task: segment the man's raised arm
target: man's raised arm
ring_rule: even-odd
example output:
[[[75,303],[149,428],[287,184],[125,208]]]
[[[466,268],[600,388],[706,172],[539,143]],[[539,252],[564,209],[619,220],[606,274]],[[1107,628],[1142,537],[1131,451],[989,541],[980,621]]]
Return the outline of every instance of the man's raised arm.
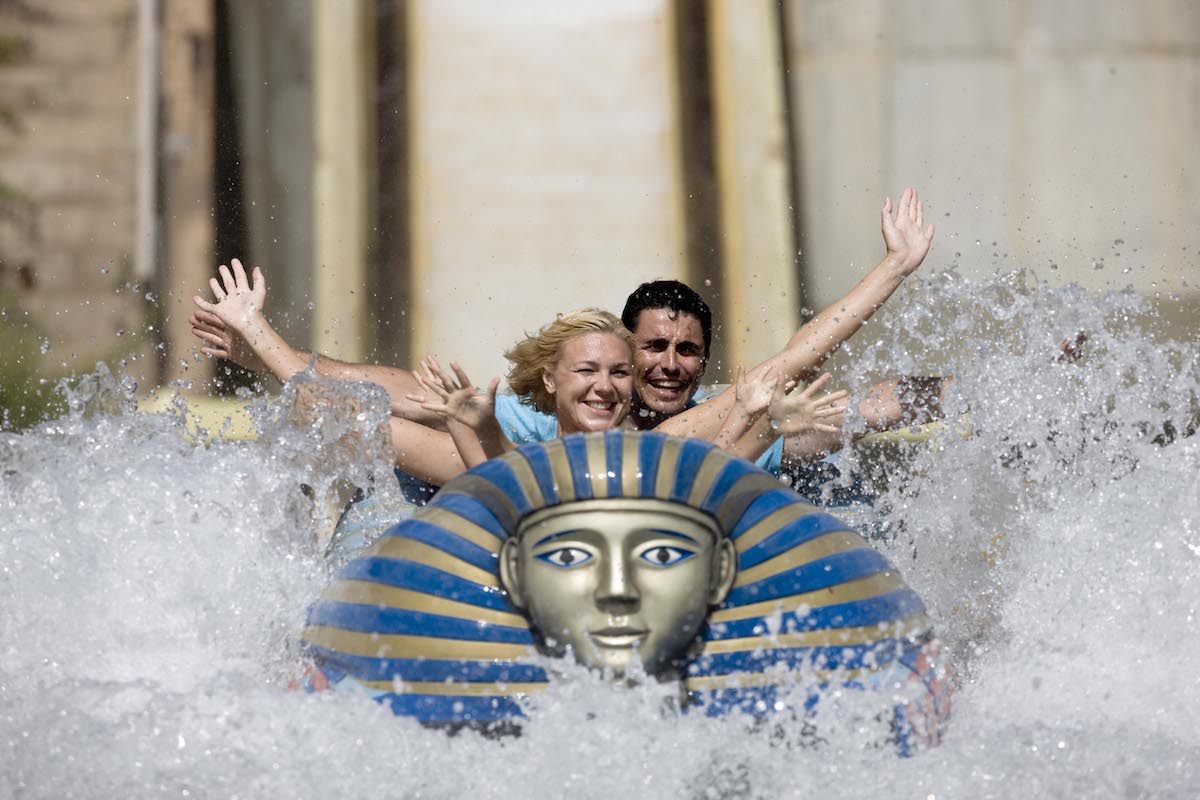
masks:
[[[893,219],[891,199],[887,198],[881,212],[882,231],[887,251],[882,261],[847,294],[800,328],[781,351],[770,359],[782,374],[793,380],[805,381],[886,302],[903,281],[919,267],[928,252],[934,233],[934,224],[924,227],[923,206],[915,189],[908,188],[903,191]]]
[[[758,366],[772,365],[785,380],[805,381],[889,299],[905,278],[917,269],[927,255],[934,233],[934,225],[924,228],[923,207],[915,189],[907,188],[903,193],[894,213],[890,197],[886,199],[881,212],[882,231],[887,251],[883,260],[847,294],[800,328],[781,351]],[[708,400],[662,423],[657,429],[666,433],[714,439],[734,403],[734,393],[727,389]],[[767,430],[766,421],[757,422],[760,435]]]

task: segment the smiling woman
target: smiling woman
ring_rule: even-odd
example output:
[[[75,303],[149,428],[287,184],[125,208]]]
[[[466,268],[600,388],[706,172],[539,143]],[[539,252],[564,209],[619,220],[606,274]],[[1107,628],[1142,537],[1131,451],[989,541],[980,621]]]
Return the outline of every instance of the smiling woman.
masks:
[[[559,316],[509,349],[504,355],[512,364],[507,381],[521,403],[556,417],[556,436],[609,430],[626,424],[633,397],[633,337],[614,314],[595,308],[587,308]],[[497,416],[496,391],[499,382],[495,379],[484,393],[478,392],[462,370],[451,364],[456,376],[452,378],[430,360],[421,381],[429,397],[420,403],[421,408],[441,416],[464,464],[470,467],[514,449],[516,445],[503,432]]]
[[[614,314],[595,308],[586,308],[558,317],[508,350],[505,355],[512,365],[508,378],[509,385],[524,403],[540,411],[558,415],[558,434],[606,430],[623,422],[630,409],[633,393],[633,338]]]

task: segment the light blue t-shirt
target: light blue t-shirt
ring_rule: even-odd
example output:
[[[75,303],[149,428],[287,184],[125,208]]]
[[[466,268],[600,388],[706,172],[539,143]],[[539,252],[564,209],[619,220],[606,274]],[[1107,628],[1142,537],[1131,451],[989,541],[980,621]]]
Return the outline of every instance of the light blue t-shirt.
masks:
[[[547,441],[557,437],[557,420],[554,415],[542,413],[532,406],[521,402],[518,396],[509,392],[496,395],[495,415],[507,437],[518,445],[534,441]],[[779,475],[782,466],[783,438],[777,438],[770,447],[756,462],[760,468]],[[689,408],[717,393],[710,388],[701,388],[688,403]]]

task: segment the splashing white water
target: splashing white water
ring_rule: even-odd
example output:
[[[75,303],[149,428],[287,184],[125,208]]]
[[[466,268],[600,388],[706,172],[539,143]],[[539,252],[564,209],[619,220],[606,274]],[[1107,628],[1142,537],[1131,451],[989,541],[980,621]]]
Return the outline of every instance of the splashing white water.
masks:
[[[131,389],[100,371],[73,392],[67,416],[24,434],[0,436],[0,797],[311,797],[322,796],[525,797],[1034,796],[1194,796],[1200,792],[1200,679],[1200,436],[1180,436],[1194,420],[1200,367],[1197,343],[1157,343],[1138,326],[1146,311],[1131,294],[1091,300],[1074,288],[1054,290],[1016,276],[984,286],[947,275],[918,282],[854,340],[852,384],[867,374],[928,371],[928,354],[943,353],[955,378],[948,404],[952,421],[969,410],[970,436],[950,434],[918,450],[876,503],[893,536],[881,545],[928,604],[962,678],[948,742],[908,760],[862,744],[872,736],[851,724],[829,727],[823,747],[801,747],[789,729],[661,712],[668,687],[619,688],[570,669],[517,738],[490,739],[469,731],[453,736],[423,728],[360,698],[292,693],[284,687],[296,659],[291,640],[331,569],[316,540],[337,487],[387,473],[389,456],[379,432],[387,400],[363,387],[336,388],[310,377],[258,411],[258,442],[189,444],[177,415],[134,413]],[[1080,329],[1090,334],[1082,362],[1058,363],[1058,343]],[[349,397],[359,404],[351,414],[334,413]],[[382,480],[383,502],[400,504]]]

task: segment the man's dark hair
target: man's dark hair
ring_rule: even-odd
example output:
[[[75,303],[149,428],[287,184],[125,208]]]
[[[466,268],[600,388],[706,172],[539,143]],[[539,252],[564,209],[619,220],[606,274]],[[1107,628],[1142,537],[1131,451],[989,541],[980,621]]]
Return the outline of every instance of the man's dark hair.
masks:
[[[628,298],[621,316],[622,322],[629,331],[635,331],[638,319],[642,310],[666,309],[678,313],[694,316],[700,321],[706,357],[711,350],[712,324],[712,312],[703,299],[692,289],[682,282],[671,280],[660,280],[641,284]]]

